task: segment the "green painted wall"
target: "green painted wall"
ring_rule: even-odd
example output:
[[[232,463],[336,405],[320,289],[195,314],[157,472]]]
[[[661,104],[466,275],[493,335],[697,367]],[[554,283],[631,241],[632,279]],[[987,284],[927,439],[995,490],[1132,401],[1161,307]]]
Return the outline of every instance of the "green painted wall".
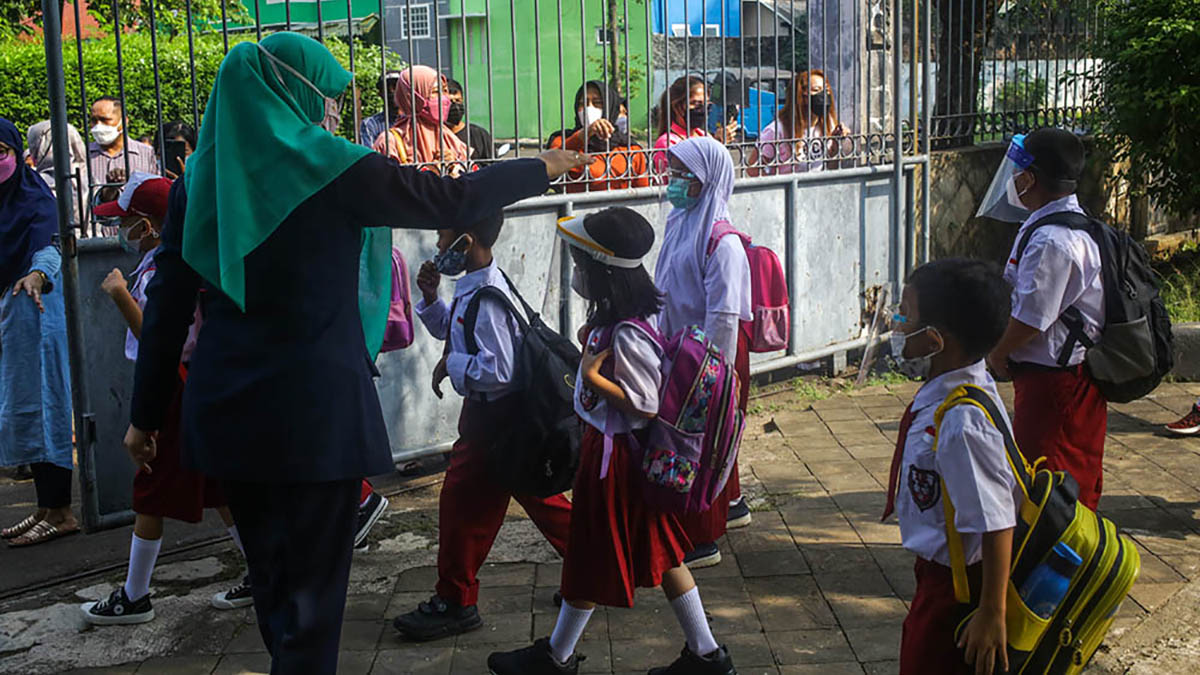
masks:
[[[605,25],[605,0],[451,0],[448,24],[453,72],[466,89],[469,120],[486,128],[492,119],[496,138],[513,138],[516,131],[520,137],[545,139],[564,124],[574,127],[573,95],[585,79],[599,79],[609,46],[597,44],[596,30]],[[623,62],[628,39],[633,97],[634,127],[645,126],[635,121],[645,117],[649,33],[645,0],[617,0],[618,54]],[[624,72],[618,68],[619,87],[626,96]],[[628,6],[628,25],[621,30]],[[489,26],[491,35],[490,54],[487,38]],[[541,78],[537,76],[539,55]],[[560,25],[562,58],[560,64]]]

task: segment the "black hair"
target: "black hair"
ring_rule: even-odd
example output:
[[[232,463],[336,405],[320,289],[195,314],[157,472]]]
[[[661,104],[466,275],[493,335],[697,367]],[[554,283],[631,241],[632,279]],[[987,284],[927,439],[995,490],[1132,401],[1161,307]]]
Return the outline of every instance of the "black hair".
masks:
[[[109,102],[113,104],[118,110],[123,110],[123,103],[119,98],[111,96],[106,95],[100,97],[95,100],[93,104],[103,102]]]
[[[377,90],[384,90],[387,85],[387,82],[391,79],[399,80],[401,76],[400,71],[394,70],[388,70],[380,75],[377,81]]]
[[[457,234],[470,234],[474,236],[476,242],[482,246],[489,249],[493,247],[498,239],[504,222],[504,213],[498,210],[493,213],[474,223],[466,226],[453,226],[453,231]]]
[[[446,87],[447,93],[452,94],[459,94],[463,93],[463,88],[459,82],[451,78],[446,77]]]
[[[911,272],[905,284],[915,292],[918,313],[922,323],[956,339],[968,357],[973,360],[981,358],[991,351],[1001,338],[1007,326],[1011,310],[1011,287],[1003,278],[998,267],[990,262],[960,258],[948,258],[925,264]]]
[[[694,75],[685,75],[676,79],[661,95],[657,110],[657,118],[656,123],[657,133],[661,135],[669,131],[675,114],[672,108],[682,102],[687,109],[692,89],[698,86],[705,87],[705,81],[701,78]]]
[[[164,146],[164,141],[176,138],[182,138],[194,151],[197,144],[197,135],[195,129],[190,125],[182,121],[170,121],[163,124],[157,132],[154,141],[154,147],[157,151]]]
[[[1024,140],[1024,148],[1034,159],[1030,167],[1038,183],[1053,194],[1067,194],[1075,191],[1085,166],[1085,151],[1082,142],[1075,134],[1063,129],[1048,127],[1038,129],[1027,135]]]
[[[644,266],[630,269],[606,265],[595,259],[582,250],[573,246],[569,248],[578,272],[584,274],[584,285],[588,298],[587,321],[590,326],[610,326],[625,320],[637,318],[644,319],[658,315],[663,305],[663,298]]]

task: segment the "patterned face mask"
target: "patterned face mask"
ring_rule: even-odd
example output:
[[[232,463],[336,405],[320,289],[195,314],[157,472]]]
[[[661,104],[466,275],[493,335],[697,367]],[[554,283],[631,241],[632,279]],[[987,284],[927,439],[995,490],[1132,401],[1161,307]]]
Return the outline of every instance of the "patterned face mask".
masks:
[[[466,267],[466,250],[460,251],[454,249],[462,240],[466,235],[461,235],[444,251],[440,252],[434,257],[433,261],[436,268],[439,273],[447,276],[456,276],[463,273]]]

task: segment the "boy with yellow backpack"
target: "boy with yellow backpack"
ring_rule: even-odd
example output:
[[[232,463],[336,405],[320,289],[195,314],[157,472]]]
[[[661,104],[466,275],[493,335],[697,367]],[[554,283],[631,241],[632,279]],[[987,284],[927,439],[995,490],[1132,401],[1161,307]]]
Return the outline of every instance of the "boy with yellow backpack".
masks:
[[[916,553],[916,591],[901,635],[900,674],[1078,673],[1092,656],[1139,571],[1137,551],[1111,524],[1077,501],[1080,488],[1068,474],[1028,466],[1012,439],[1011,425],[983,359],[1003,334],[1011,307],[1010,289],[991,264],[950,258],[914,269],[904,287],[891,338],[894,358],[929,368],[925,381],[902,419],[892,465],[884,518],[897,511],[904,547]]]

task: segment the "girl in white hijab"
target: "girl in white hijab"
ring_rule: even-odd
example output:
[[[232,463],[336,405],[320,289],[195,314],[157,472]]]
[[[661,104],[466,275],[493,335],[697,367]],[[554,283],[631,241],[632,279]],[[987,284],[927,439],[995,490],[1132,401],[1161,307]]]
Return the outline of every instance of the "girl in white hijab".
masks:
[[[35,124],[27,130],[27,145],[30,159],[34,168],[54,193],[57,195],[54,172],[53,141],[51,130],[51,122],[47,120]],[[87,158],[85,145],[81,136],[74,126],[68,124],[69,154],[71,163],[69,173],[73,176],[84,177]],[[71,191],[73,208],[72,223],[77,225],[80,221],[79,205],[74,177],[73,177]]]
[[[750,269],[744,247],[739,236],[722,236],[709,253],[714,224],[729,221],[728,202],[732,194],[734,177],[732,160],[725,146],[710,137],[693,137],[672,146],[668,152],[670,179],[666,194],[672,205],[656,267],[654,280],[666,300],[658,323],[663,335],[670,336],[691,325],[701,326],[710,341],[718,346],[737,371],[741,387],[740,406],[745,410],[749,383],[749,352],[739,324],[752,318]],[[725,487],[728,500],[719,500],[708,512],[686,517],[684,525],[695,548],[684,560],[692,569],[719,564],[721,557],[715,542],[729,526],[738,527],[750,524],[750,514],[741,495],[736,464]]]

